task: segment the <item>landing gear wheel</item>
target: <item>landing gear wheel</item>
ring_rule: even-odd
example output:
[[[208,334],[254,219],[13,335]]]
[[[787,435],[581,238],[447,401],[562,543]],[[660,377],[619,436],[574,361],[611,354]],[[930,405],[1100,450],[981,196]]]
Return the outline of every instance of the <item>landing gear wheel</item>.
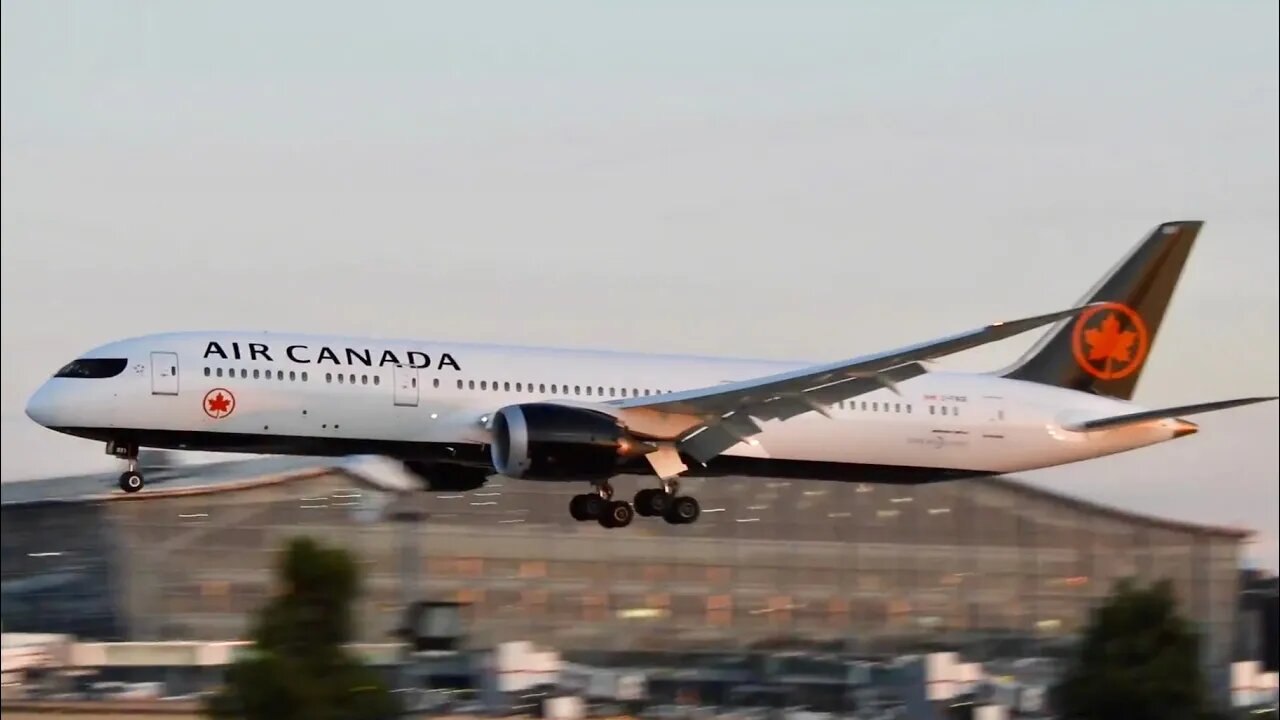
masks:
[[[632,522],[635,513],[630,504],[624,501],[609,501],[606,506],[604,513],[599,516],[599,523],[603,527],[612,529],[626,527]]]
[[[638,491],[634,497],[633,503],[637,514],[647,517],[662,517],[671,503],[672,496],[668,493],[661,489],[650,488]]]
[[[672,499],[664,515],[664,519],[670,524],[690,524],[696,521],[700,515],[700,507],[698,501],[692,496],[680,496]]]
[[[127,493],[135,493],[142,489],[144,485],[144,479],[141,473],[135,470],[130,470],[123,473],[120,477],[118,483],[120,488]]]
[[[577,521],[587,521],[603,517],[607,501],[596,493],[575,495],[570,501],[570,514]]]

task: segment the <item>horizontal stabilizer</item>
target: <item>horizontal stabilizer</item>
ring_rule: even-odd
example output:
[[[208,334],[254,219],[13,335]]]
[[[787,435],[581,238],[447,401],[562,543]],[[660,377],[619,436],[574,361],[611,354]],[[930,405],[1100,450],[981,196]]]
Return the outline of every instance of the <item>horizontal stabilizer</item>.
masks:
[[[1064,425],[1064,429],[1076,431],[1090,431],[1116,428],[1156,420],[1166,419],[1238,407],[1277,399],[1277,397],[1252,397],[1188,405],[1140,412],[1078,422]]]

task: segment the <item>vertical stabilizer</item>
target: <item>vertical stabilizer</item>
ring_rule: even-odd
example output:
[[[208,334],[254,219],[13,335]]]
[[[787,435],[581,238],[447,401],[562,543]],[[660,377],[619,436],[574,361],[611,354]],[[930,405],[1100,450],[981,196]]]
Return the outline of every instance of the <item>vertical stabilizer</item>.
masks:
[[[1131,399],[1184,266],[1203,224],[1199,221],[1177,221],[1160,224],[1087,293],[1078,304],[1106,303],[1057,325],[1012,366],[1001,373],[1004,377],[1052,385],[1124,399]]]

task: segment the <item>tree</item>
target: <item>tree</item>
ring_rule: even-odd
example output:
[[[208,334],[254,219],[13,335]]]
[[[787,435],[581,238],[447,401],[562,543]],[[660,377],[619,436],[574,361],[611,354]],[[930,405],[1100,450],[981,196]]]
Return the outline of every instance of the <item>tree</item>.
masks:
[[[284,720],[373,720],[395,716],[395,702],[378,676],[344,648],[352,634],[352,604],[361,590],[355,562],[344,549],[324,547],[307,537],[290,541],[279,566],[280,591],[260,610],[252,631],[253,649],[229,667],[224,687],[207,701],[205,712],[213,717]]]
[[[1199,666],[1199,640],[1187,622],[1178,615],[1172,586],[1166,579],[1146,588],[1138,588],[1128,580],[1120,582],[1109,599],[1093,611],[1090,623],[1059,682],[1051,690],[1051,703],[1061,718],[1147,720],[1203,719],[1210,716],[1205,680]]]

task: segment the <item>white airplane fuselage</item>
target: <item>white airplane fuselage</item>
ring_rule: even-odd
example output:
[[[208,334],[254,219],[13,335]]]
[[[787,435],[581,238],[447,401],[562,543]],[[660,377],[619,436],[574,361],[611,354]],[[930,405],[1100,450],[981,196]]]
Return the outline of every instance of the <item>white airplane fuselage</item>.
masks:
[[[268,333],[194,332],[153,335],[108,343],[81,356],[124,363],[121,370],[107,377],[52,377],[32,396],[26,413],[39,424],[79,437],[180,449],[310,455],[383,454],[406,459],[455,459],[461,463],[483,464],[488,418],[503,406],[547,400],[600,407],[612,400],[705,387],[805,367],[800,363]],[[1144,447],[1194,432],[1196,426],[1180,419],[1158,419],[1117,428],[1086,432],[1064,429],[1063,423],[1141,411],[1132,403],[1083,392],[980,373],[932,372],[828,407],[786,420],[763,422],[763,432],[727,450],[707,467],[727,473],[768,476],[793,475],[862,482],[927,482],[959,476],[1016,472],[1064,464]],[[899,478],[892,468],[913,470]]]

